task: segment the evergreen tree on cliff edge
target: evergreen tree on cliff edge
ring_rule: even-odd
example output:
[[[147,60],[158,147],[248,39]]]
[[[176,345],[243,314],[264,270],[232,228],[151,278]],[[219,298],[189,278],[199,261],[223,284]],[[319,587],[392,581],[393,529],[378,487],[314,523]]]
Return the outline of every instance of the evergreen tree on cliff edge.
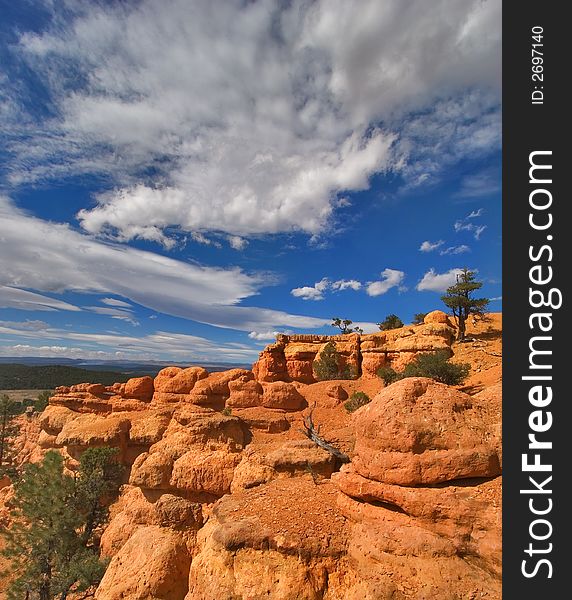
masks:
[[[441,298],[447,307],[451,309],[457,324],[458,328],[457,340],[462,342],[465,338],[466,330],[466,322],[469,316],[472,315],[483,317],[486,309],[489,303],[489,299],[483,298],[474,298],[472,294],[483,286],[482,282],[476,281],[474,271],[464,268],[456,277],[456,283],[448,288],[445,295]]]

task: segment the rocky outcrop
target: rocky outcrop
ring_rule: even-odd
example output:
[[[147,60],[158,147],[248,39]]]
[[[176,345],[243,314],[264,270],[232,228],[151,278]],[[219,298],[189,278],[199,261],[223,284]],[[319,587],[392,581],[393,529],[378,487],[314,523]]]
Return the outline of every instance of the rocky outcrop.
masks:
[[[427,315],[422,325],[412,326],[366,335],[351,334],[334,336],[280,335],[275,343],[268,346],[261,352],[258,360],[253,367],[256,379],[261,382],[294,381],[308,384],[316,381],[312,365],[323,349],[326,343],[333,342],[340,355],[342,366],[346,366],[355,373],[364,377],[376,377],[377,370],[383,366],[389,366],[401,371],[407,363],[414,359],[417,354],[423,352],[445,351],[451,356],[451,345],[454,339],[454,329],[446,314],[440,311],[433,311]]]
[[[454,331],[443,312],[428,313],[423,324],[371,335],[329,336],[284,336],[264,351],[252,372],[241,368],[213,374],[197,367],[163,369],[156,378],[138,378],[112,386],[84,385],[58,389],[46,410],[36,419],[33,456],[54,447],[66,457],[68,468],[73,469],[85,448],[108,445],[117,447],[127,475],[119,497],[110,509],[110,520],[101,537],[101,552],[111,562],[95,596],[99,600],[255,600],[269,597],[278,600],[457,600],[466,598],[500,600],[501,559],[501,385],[490,386],[472,395],[424,378],[407,378],[387,387],[374,374],[379,364],[403,365],[419,352],[450,350]],[[328,341],[334,341],[347,364],[361,368],[359,380],[311,382],[308,366]],[[324,439],[350,456],[351,462],[340,469],[333,456],[302,436],[303,418],[310,409]],[[357,390],[374,399],[352,414],[342,404]],[[10,501],[11,485],[0,489],[0,500]]]
[[[214,411],[191,404],[177,409],[162,438],[137,458],[131,471],[130,483],[146,490],[160,490],[174,492],[199,501],[211,501],[229,492],[235,468],[241,460],[240,453],[246,444],[247,430],[241,420],[236,417],[223,415]]]
[[[403,379],[381,391],[372,402],[356,411],[354,418],[356,437],[355,453],[352,463],[331,477],[339,488],[338,507],[353,525],[349,534],[348,554],[359,564],[363,578],[368,571],[370,580],[387,593],[378,597],[416,597],[431,598],[500,597],[501,551],[500,537],[501,519],[500,441],[497,410],[499,398],[471,396],[424,378]],[[396,589],[396,570],[402,579],[408,571],[411,575],[400,590]]]

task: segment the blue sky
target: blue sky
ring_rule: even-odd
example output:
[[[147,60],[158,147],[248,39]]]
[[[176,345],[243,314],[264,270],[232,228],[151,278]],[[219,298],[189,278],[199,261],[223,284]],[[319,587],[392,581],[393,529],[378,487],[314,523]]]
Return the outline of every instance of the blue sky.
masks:
[[[410,322],[414,314],[443,307],[440,296],[462,266],[477,270],[492,311],[501,311],[501,0],[369,1],[213,2],[178,0],[102,1],[0,0],[0,243],[3,265],[0,275],[0,356],[52,356],[97,359],[251,362],[278,331],[332,333],[331,317],[349,318],[369,332],[391,312]]]

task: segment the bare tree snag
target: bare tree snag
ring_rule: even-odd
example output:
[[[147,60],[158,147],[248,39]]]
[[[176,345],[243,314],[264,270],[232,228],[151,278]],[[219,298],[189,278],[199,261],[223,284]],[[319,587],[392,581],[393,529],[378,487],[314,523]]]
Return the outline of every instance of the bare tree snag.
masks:
[[[332,455],[343,464],[350,462],[350,457],[329,443],[320,436],[321,424],[316,428],[312,419],[313,407],[307,416],[304,417],[304,429],[300,431],[309,439],[317,445],[325,450]]]

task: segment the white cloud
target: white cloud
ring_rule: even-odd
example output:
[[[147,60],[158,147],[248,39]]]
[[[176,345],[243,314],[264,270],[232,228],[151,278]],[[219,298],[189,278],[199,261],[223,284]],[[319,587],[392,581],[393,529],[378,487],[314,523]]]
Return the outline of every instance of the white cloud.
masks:
[[[320,281],[315,283],[314,286],[306,286],[292,289],[291,293],[294,297],[298,297],[304,300],[309,300],[318,301],[324,299],[324,293],[328,288],[330,286],[330,282],[328,278],[324,278]]]
[[[220,243],[207,237],[203,234],[199,232],[191,232],[191,239],[197,243],[204,245],[212,245],[220,249],[222,246]]]
[[[75,231],[66,225],[46,222],[28,215],[0,195],[0,250],[5,264],[0,274],[0,301],[3,306],[36,310],[81,310],[77,306],[20,288],[32,288],[40,292],[60,293],[69,291],[119,296],[156,311],[216,326],[247,331],[283,326],[297,328],[315,328],[327,324],[330,320],[291,314],[266,308],[239,306],[242,300],[256,294],[263,285],[268,284],[268,277],[254,274],[247,274],[238,268],[219,268],[196,265],[149,252],[99,241]]]
[[[439,240],[436,242],[425,241],[419,246],[419,251],[424,252],[429,252],[433,251],[438,248],[444,244],[444,240]]]
[[[382,278],[380,281],[368,282],[366,291],[369,296],[378,296],[387,293],[391,288],[400,286],[406,274],[402,271],[387,268],[380,273]]]
[[[5,149],[12,157],[7,167],[12,185],[91,172],[108,176],[117,184],[114,190],[96,198],[96,206],[79,212],[80,223],[90,233],[114,235],[120,240],[140,238],[172,246],[177,232],[215,231],[238,237],[300,230],[312,235],[327,229],[344,191],[367,189],[371,175],[390,169],[400,171],[410,182],[431,181],[445,164],[497,150],[500,143],[500,0],[433,0],[350,2],[346,0],[236,3],[195,2],[190,15],[188,0],[143,1],[128,3],[52,3],[53,25],[37,33],[25,33],[12,48],[45,87],[53,119],[40,121],[18,108],[16,82],[3,91],[0,115],[10,137]],[[154,169],[153,184],[141,171]]]
[[[425,291],[444,292],[449,287],[455,284],[457,275],[461,273],[463,269],[455,268],[441,274],[436,273],[435,270],[431,268],[418,283],[416,287],[417,291]]]
[[[114,319],[126,321],[135,326],[139,326],[140,324],[134,316],[132,311],[119,308],[102,307],[94,306],[89,307],[84,307],[84,309],[94,313],[109,316]]]
[[[347,280],[341,279],[343,280],[334,281],[331,286],[333,290],[343,291],[347,289],[351,289],[356,291],[362,288],[362,283],[356,280]]]
[[[476,225],[473,223],[467,222],[464,220],[459,220],[454,223],[454,228],[457,233],[462,231],[466,231],[472,233],[474,239],[478,241],[484,231],[488,227],[485,225]]]
[[[239,236],[229,236],[228,240],[231,247],[236,250],[241,250],[245,249],[248,244],[248,240]]]
[[[42,339],[44,343],[9,344],[0,346],[0,356],[16,356],[67,357],[72,358],[95,359],[155,360],[159,359],[176,361],[191,364],[207,361],[245,363],[251,363],[257,358],[258,350],[243,344],[229,343],[218,343],[196,336],[160,331],[141,337],[126,336],[118,334],[73,333],[52,329],[49,335],[43,332]],[[45,343],[45,337],[55,340],[54,343]]]
[[[276,336],[281,332],[275,331],[267,331],[259,332],[253,331],[248,334],[249,338],[260,341],[275,340]]]
[[[111,306],[122,308],[132,308],[132,305],[127,302],[118,299],[112,298],[104,298],[100,300],[104,304]]]
[[[482,172],[469,175],[462,180],[460,189],[455,195],[460,198],[469,198],[469,199],[487,196],[497,193],[501,190],[502,177],[498,169],[490,168]],[[482,215],[483,209],[481,208],[469,214],[466,218],[474,218]]]
[[[79,311],[82,310],[75,305],[26,290],[6,285],[0,285],[0,307],[39,311],[52,311],[56,310]],[[12,284],[20,280],[16,277]],[[0,275],[0,284],[2,283],[2,275]],[[32,287],[31,280],[27,286]],[[10,279],[4,283],[11,283]]]
[[[49,327],[48,323],[40,320],[27,320],[22,322],[6,321],[0,321],[0,328],[21,331],[40,331],[48,329]]]
[[[484,211],[483,207],[473,211],[468,215],[467,215],[466,219],[476,218],[482,216],[482,215]]]
[[[452,246],[447,248],[439,252],[440,255],[452,255],[464,253],[469,252],[471,250],[469,246],[462,244],[464,245]]]

